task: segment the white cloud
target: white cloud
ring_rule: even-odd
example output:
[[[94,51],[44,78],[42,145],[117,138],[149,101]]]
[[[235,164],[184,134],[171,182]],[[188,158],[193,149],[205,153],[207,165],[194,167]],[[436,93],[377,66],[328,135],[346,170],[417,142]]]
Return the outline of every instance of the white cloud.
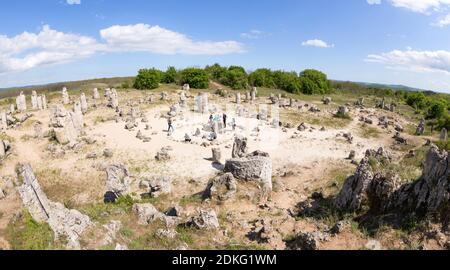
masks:
[[[440,11],[445,7],[450,5],[450,0],[387,0],[395,7],[404,8],[414,12],[428,14],[432,11]],[[377,4],[381,4],[382,0],[366,0],[367,3],[371,5]]]
[[[436,72],[445,73],[450,75],[450,52],[445,50],[431,51],[419,51],[410,49],[406,51],[396,50],[386,53],[369,55],[366,59],[367,62],[371,62],[385,64],[388,68],[408,70],[416,72]]]
[[[381,4],[381,0],[366,0],[369,5],[380,5]]]
[[[103,50],[103,46],[94,39],[89,37],[73,34],[62,33],[52,29],[48,25],[44,25],[38,34],[25,32],[12,38],[0,35],[0,73],[15,71],[21,71],[33,68],[39,66],[59,63],[90,56],[99,50]]]
[[[80,5],[81,4],[81,0],[67,0],[67,2],[66,0],[67,4],[72,5]]]
[[[263,31],[257,30],[252,30],[246,33],[241,33],[241,37],[243,38],[250,39],[257,39],[266,37],[270,36],[270,34]]]
[[[100,31],[100,35],[106,42],[109,48],[114,51],[136,51],[163,54],[178,54],[201,55],[219,55],[244,52],[244,48],[243,44],[233,41],[223,41],[219,42],[207,41],[195,41],[183,34],[166,29],[159,26],[152,26],[145,24],[137,24],[124,26],[116,25]]]
[[[440,19],[436,22],[431,25],[439,27],[444,27],[450,25],[450,14],[449,14],[445,16]]]
[[[313,40],[309,40],[302,42],[302,46],[316,47],[323,48],[333,48],[334,46],[334,44],[329,44],[322,40],[318,39],[311,39]]]
[[[201,55],[219,55],[244,52],[244,45],[235,41],[222,41],[218,42],[208,41],[195,41],[185,35],[157,26],[151,26],[142,24],[123,26],[114,26],[101,30],[100,34],[104,41],[100,42],[94,38],[77,34],[59,32],[46,25],[37,33],[25,32],[12,38],[0,34],[0,74],[9,72],[22,71],[42,66],[64,63],[92,56],[97,53],[106,52],[146,52],[158,54],[178,54]]]

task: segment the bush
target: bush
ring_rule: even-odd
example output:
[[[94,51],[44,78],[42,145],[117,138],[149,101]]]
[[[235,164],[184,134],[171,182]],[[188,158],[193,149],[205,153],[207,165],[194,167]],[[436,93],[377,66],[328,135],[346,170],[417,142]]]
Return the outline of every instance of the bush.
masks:
[[[200,89],[205,89],[209,88],[209,78],[208,74],[205,70],[197,68],[187,68],[181,72],[181,84],[189,84],[191,88]]]
[[[221,82],[223,84],[230,87],[235,90],[242,89],[246,89],[248,86],[248,78],[247,74],[243,68],[235,66],[231,66],[222,77]]]
[[[153,68],[154,69],[143,69],[139,70],[138,76],[136,78],[134,83],[134,87],[135,89],[144,90],[150,90],[155,89],[159,87],[159,83],[161,82],[163,73],[162,72],[158,70]]]
[[[168,84],[177,82],[176,81],[178,73],[175,67],[169,67],[165,73],[164,74],[162,80],[162,82]]]
[[[406,101],[407,104],[417,110],[421,110],[425,108],[427,106],[428,100],[428,99],[423,92],[419,92],[417,93],[413,93],[407,94]]]
[[[317,94],[329,94],[331,90],[331,84],[329,80],[327,79],[327,75],[317,70],[311,69],[306,69],[300,74],[300,78],[302,85],[302,92],[305,94],[310,94],[308,95]]]
[[[447,104],[445,100],[440,100],[436,101],[432,101],[427,111],[426,116],[427,119],[439,119],[443,117],[447,112]]]
[[[227,71],[227,67],[223,67],[216,63],[217,64],[215,64],[211,66],[206,66],[205,70],[208,74],[210,78],[218,82],[220,82],[225,75]]]
[[[258,69],[253,72],[249,75],[249,81],[250,85],[257,87],[268,87],[266,88],[274,87],[275,85],[272,74],[272,71],[269,69],[262,68],[264,69]]]

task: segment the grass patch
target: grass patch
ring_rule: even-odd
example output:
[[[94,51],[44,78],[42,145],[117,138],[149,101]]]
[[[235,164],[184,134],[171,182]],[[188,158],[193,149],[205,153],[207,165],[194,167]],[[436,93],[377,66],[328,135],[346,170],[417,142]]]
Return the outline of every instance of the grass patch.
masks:
[[[336,118],[331,116],[319,115],[307,112],[284,111],[280,111],[280,117],[282,122],[290,122],[296,124],[305,123],[316,126],[328,128],[340,129],[346,126],[351,123],[351,120],[349,119]]]
[[[24,211],[19,219],[13,221],[9,223],[6,230],[8,242],[11,244],[12,249],[17,250],[52,250],[57,248],[54,240],[54,236],[53,232],[50,227],[47,223],[40,223],[34,220],[31,215],[28,211]]]
[[[381,134],[381,132],[378,128],[364,124],[363,124],[361,125],[360,126],[359,135],[364,138],[366,139],[375,138],[380,138]]]

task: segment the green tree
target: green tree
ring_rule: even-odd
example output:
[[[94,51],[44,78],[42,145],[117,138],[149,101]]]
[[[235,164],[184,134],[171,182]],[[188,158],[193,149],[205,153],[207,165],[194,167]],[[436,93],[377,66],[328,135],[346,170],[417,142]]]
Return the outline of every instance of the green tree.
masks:
[[[181,84],[189,84],[191,88],[200,89],[207,89],[209,86],[209,78],[208,74],[204,69],[194,68],[186,68],[188,69],[184,69],[181,73]]]
[[[407,95],[406,102],[408,105],[416,109],[417,110],[421,110],[426,108],[428,101],[428,99],[423,92],[414,92],[416,93],[411,93]]]
[[[447,108],[448,106],[446,101],[444,100],[433,100],[435,101],[431,101],[426,114],[426,118],[429,119],[439,119],[443,117],[447,112]]]
[[[258,69],[253,72],[249,75],[249,81],[250,85],[257,87],[274,87],[275,85],[272,75],[272,71],[270,69],[262,68],[263,69]]]
[[[331,92],[331,84],[327,77],[327,75],[320,71],[312,69],[307,69],[300,73],[300,81],[301,79],[303,93],[311,95],[314,94],[327,94]]]
[[[223,78],[227,71],[227,68],[221,66],[217,63],[211,66],[207,66],[205,67],[205,71],[208,73],[210,78],[218,82]]]
[[[240,89],[244,89],[248,87],[248,78],[247,74],[243,68],[241,67],[236,66],[232,66],[228,68],[228,69],[221,79],[221,83],[232,88],[236,90]]]
[[[178,73],[175,67],[172,66],[167,69],[168,70],[164,73],[163,77],[162,82],[167,83],[165,84],[175,83],[177,78]]]
[[[134,83],[134,87],[135,89],[144,90],[149,90],[158,88],[162,78],[162,72],[159,70],[153,68],[151,69],[143,69],[139,70],[139,72],[136,78]]]

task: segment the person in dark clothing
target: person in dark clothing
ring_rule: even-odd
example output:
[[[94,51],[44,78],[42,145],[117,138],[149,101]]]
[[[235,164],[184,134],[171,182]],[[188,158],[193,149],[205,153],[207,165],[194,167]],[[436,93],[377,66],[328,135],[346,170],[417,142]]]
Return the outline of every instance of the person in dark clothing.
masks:
[[[224,112],[223,116],[223,120],[224,128],[227,128],[227,116]]]
[[[168,130],[169,134],[172,129],[172,133],[174,130],[173,123],[171,118],[169,118],[168,121]]]

